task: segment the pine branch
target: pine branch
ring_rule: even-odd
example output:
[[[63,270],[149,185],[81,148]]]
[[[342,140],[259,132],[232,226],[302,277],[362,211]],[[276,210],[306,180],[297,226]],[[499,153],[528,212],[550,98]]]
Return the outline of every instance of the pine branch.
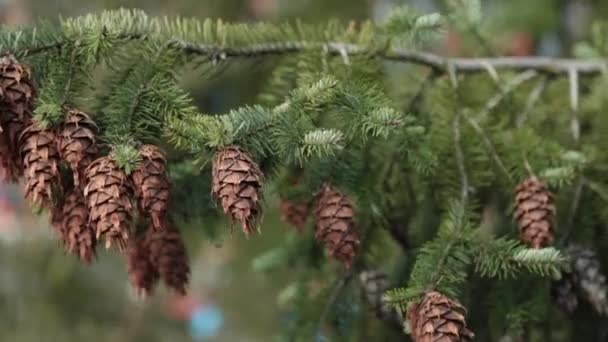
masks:
[[[167,46],[180,49],[187,55],[207,56],[210,61],[218,62],[230,58],[253,58],[283,55],[305,52],[313,50],[325,50],[328,55],[341,57],[358,55],[385,59],[390,61],[410,63],[428,67],[440,73],[448,73],[448,64],[458,73],[472,73],[487,72],[488,68],[516,71],[533,70],[537,72],[555,75],[567,75],[575,71],[577,75],[597,75],[603,73],[608,66],[608,59],[592,59],[582,60],[563,58],[539,57],[506,57],[484,58],[450,58],[427,52],[395,48],[379,48],[337,41],[324,42],[320,41],[297,41],[289,40],[274,42],[262,42],[236,47],[232,47],[218,44],[201,44],[170,37],[166,42]],[[25,56],[52,51],[65,45],[73,43],[73,39],[66,39],[42,45],[14,50],[3,50],[0,55],[13,54],[19,56]],[[151,39],[147,34],[130,32],[117,35],[121,39],[132,40]],[[163,36],[158,33],[159,39]]]
[[[229,58],[248,58],[297,53],[324,48],[329,55],[336,56],[341,56],[345,53],[349,55],[363,55],[380,58],[392,61],[417,64],[431,68],[439,73],[447,73],[448,64],[451,64],[457,73],[473,73],[486,72],[488,66],[497,69],[520,71],[532,70],[541,73],[560,75],[566,75],[573,70],[582,75],[596,75],[602,73],[608,66],[608,59],[594,59],[582,60],[562,58],[540,57],[507,57],[485,58],[449,58],[430,53],[418,51],[401,49],[372,50],[359,45],[340,42],[286,42],[265,44],[261,43],[245,47],[235,48],[221,47],[216,45],[196,44],[178,40],[174,40],[173,45],[179,47],[189,54],[194,54],[208,56],[213,60],[221,60]]]

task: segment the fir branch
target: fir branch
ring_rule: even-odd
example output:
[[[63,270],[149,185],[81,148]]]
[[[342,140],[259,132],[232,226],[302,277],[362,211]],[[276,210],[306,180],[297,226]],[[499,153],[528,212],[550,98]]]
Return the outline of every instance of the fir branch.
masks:
[[[319,38],[308,41],[304,39],[303,30],[300,26],[263,24],[258,25],[211,23],[195,21],[173,20],[166,19],[160,20],[147,17],[143,12],[121,10],[105,12],[98,16],[90,15],[64,20],[60,29],[65,31],[65,35],[51,41],[36,45],[20,46],[16,49],[1,51],[2,55],[11,54],[22,56],[54,51],[63,46],[73,43],[93,30],[109,29],[114,36],[128,41],[152,39],[169,47],[177,48],[187,55],[205,56],[211,61],[217,62],[230,58],[253,58],[291,54],[317,50],[321,50],[332,56],[365,56],[393,61],[417,64],[445,74],[452,68],[458,73],[473,73],[486,72],[488,68],[517,71],[533,70],[537,72],[556,75],[567,75],[574,72],[578,75],[599,75],[607,69],[608,60],[601,58],[582,60],[562,58],[540,57],[453,58],[443,57],[436,54],[387,46],[379,48],[372,44],[373,40],[379,34],[372,29],[362,30],[354,43],[334,39],[344,37],[344,33],[334,28],[325,40]],[[244,31],[249,31],[247,43],[230,46],[231,38]],[[205,43],[179,38],[182,37],[193,38],[195,32],[203,30]],[[424,22],[428,21],[423,16],[418,18]]]

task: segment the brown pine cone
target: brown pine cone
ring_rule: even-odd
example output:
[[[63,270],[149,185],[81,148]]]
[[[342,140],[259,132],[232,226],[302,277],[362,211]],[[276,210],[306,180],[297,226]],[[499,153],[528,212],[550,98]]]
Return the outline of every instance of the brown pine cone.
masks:
[[[212,193],[220,203],[224,212],[230,215],[233,221],[237,221],[241,224],[243,232],[248,236],[255,231],[260,216],[262,211],[261,206],[261,188],[263,175],[257,164],[252,160],[251,156],[236,146],[228,146],[217,151],[212,168]]]
[[[35,90],[30,75],[29,69],[23,65],[18,63],[14,57],[10,56],[0,57],[0,165],[4,181],[16,182],[18,178],[22,173],[20,152],[18,140],[27,122],[31,119],[33,102],[35,95]]]
[[[185,247],[179,232],[170,225],[161,230],[149,229],[146,233],[146,243],[149,249],[149,260],[167,286],[182,295],[186,295],[186,288],[188,284],[190,271],[189,261]]]
[[[95,236],[98,241],[104,235],[106,249],[115,244],[122,252],[126,247],[126,243],[129,237],[133,221],[133,206],[132,202],[133,190],[130,181],[125,173],[110,156],[106,156],[97,159],[90,164],[85,173],[86,185],[84,189],[84,194],[89,212],[89,220],[95,231]]]
[[[143,145],[140,149],[140,156],[143,158],[138,167],[131,173],[131,177],[134,187],[139,209],[142,213],[150,216],[153,228],[160,229],[166,225],[166,217],[169,204],[171,198],[170,187],[170,182],[167,170],[167,164],[166,157],[162,150],[156,146],[152,145]]]
[[[281,216],[284,221],[296,228],[297,232],[301,234],[303,233],[309,213],[310,208],[309,203],[303,202],[294,202],[287,200],[282,199],[280,203]]]
[[[72,188],[66,195],[63,203],[62,212],[63,219],[62,224],[65,235],[65,246],[68,252],[77,255],[85,264],[90,264],[96,255],[96,243],[95,232],[89,222],[89,211],[87,208],[84,196],[80,188]]]
[[[150,255],[150,250],[146,240],[145,235],[142,235],[129,239],[127,247],[127,267],[131,284],[136,293],[141,296],[148,296],[152,294],[154,287],[158,281],[159,277],[157,269],[152,265]]]
[[[96,157],[98,153],[98,148],[96,142],[97,127],[87,114],[76,109],[70,109],[68,116],[58,131],[58,150],[62,159],[67,162],[72,171],[75,187],[85,187],[81,180],[84,179],[84,172],[86,169]]]
[[[346,268],[349,268],[357,252],[360,241],[358,232],[354,222],[354,212],[352,204],[348,197],[344,195],[330,185],[325,185],[317,197],[314,210],[315,232],[315,239],[320,243],[324,244],[329,251],[330,255],[343,263]]]
[[[59,186],[60,182],[59,165],[60,160],[55,141],[56,136],[52,130],[44,128],[37,122],[31,122],[23,131],[19,139],[23,164],[25,180],[26,197],[33,204],[43,208],[50,208],[53,206],[52,201],[52,191],[53,185]]]
[[[407,311],[407,318],[409,322],[412,336],[414,341],[419,342],[445,342],[468,341],[473,339],[474,335],[466,326],[465,315],[466,311],[462,305],[438,292],[431,291],[426,293],[423,299],[420,303],[410,305]]]
[[[553,221],[555,213],[555,208],[553,204],[553,196],[544,183],[535,177],[530,177],[518,185],[515,190],[515,205],[514,216],[518,223],[521,240],[533,248],[543,248],[552,245],[554,240],[553,227]]]

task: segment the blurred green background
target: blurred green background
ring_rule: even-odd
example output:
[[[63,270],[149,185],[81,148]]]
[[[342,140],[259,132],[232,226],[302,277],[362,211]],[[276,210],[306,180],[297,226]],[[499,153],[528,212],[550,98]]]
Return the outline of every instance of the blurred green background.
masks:
[[[129,288],[124,261],[119,256],[101,251],[95,264],[87,268],[58,248],[44,217],[34,217],[23,202],[19,188],[0,186],[0,341],[30,342],[37,341],[193,341],[188,320],[181,312],[193,305],[214,303],[224,314],[224,325],[213,341],[267,341],[280,329],[281,321],[277,296],[293,276],[287,272],[270,277],[254,272],[251,266],[253,258],[269,248],[284,241],[284,234],[294,234],[279,218],[275,211],[267,209],[262,234],[246,241],[242,234],[229,235],[225,221],[184,222],[180,228],[185,235],[192,263],[191,302],[179,302],[161,289],[155,297],[144,302],[133,297]],[[336,18],[344,20],[380,20],[393,5],[409,4],[424,12],[448,10],[450,0],[173,0],[53,0],[0,0],[0,21],[8,25],[28,24],[39,18],[56,18],[121,7],[140,8],[152,15],[180,15],[200,18],[217,17],[238,21],[303,19],[312,22]],[[427,47],[443,54],[466,56],[482,54],[567,56],[572,54],[575,42],[588,37],[590,22],[608,11],[608,0],[564,0],[495,0],[482,2],[485,17],[480,32],[469,32],[467,27],[452,27],[435,47]],[[272,66],[261,62],[254,65],[234,65],[212,76],[195,73],[184,80],[184,85],[190,90],[204,112],[218,112],[253,102]],[[276,207],[276,199],[269,198],[268,208]],[[401,74],[393,74],[399,82]]]

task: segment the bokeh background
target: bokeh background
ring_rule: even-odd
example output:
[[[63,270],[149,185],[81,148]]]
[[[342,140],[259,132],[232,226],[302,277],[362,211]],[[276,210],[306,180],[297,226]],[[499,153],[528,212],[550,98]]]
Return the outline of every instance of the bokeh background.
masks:
[[[45,217],[34,215],[23,201],[20,187],[0,185],[0,341],[28,342],[39,341],[207,341],[269,341],[276,335],[284,319],[281,296],[290,280],[290,273],[267,275],[253,267],[258,256],[269,248],[283,242],[286,234],[294,234],[271,208],[266,213],[262,235],[246,241],[241,234],[229,235],[225,220],[201,221],[184,219],[180,227],[186,238],[193,269],[190,296],[179,299],[162,290],[153,298],[143,301],[133,296],[129,287],[124,262],[120,257],[101,251],[95,264],[89,267],[83,266],[74,258],[62,252],[52,235]],[[342,20],[381,20],[392,6],[408,4],[423,12],[444,11],[459,0],[133,0],[0,0],[0,23],[8,25],[26,25],[40,18],[53,19],[120,7],[140,8],[152,15],[179,15],[199,18],[218,17],[235,21],[279,21],[301,18],[312,23],[338,17]],[[482,2],[484,20],[480,28],[451,27],[435,46],[425,47],[442,54],[456,56],[479,55],[531,55],[568,56],[581,52],[577,42],[589,37],[591,21],[608,12],[608,0],[487,0]],[[184,86],[191,91],[203,112],[215,113],[253,102],[273,66],[260,64],[234,65],[210,75],[195,74],[184,79]],[[205,192],[205,179],[193,177],[191,183],[181,184]],[[194,203],[191,209],[212,210],[208,203]],[[396,81],[417,81],[405,78]],[[187,191],[179,196],[191,196]]]

